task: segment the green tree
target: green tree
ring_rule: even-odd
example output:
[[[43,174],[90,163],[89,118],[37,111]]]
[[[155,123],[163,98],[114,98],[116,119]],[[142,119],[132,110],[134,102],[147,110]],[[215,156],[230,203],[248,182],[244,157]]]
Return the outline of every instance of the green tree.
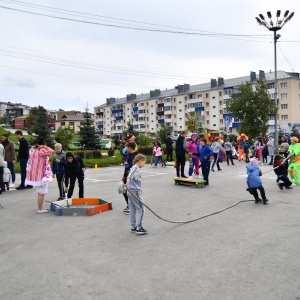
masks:
[[[34,107],[30,109],[28,117],[26,119],[27,123],[29,126],[28,132],[30,135],[34,135],[38,137],[43,137],[47,145],[48,146],[52,148],[54,147],[54,143],[53,139],[51,135],[51,131],[48,124],[48,116],[47,112],[45,108],[41,106],[37,106],[39,107]],[[37,139],[36,138],[31,140],[31,144],[35,144]]]
[[[1,117],[0,118],[0,124],[6,124],[6,114],[5,114]]]
[[[139,136],[139,146],[151,146],[152,144],[152,138],[149,136],[145,134],[140,133]]]
[[[243,83],[239,86],[238,91],[233,93],[227,103],[226,108],[228,112],[233,114],[235,121],[239,121],[243,124],[239,127],[238,132],[247,134],[249,137],[254,138],[258,136],[266,136],[269,127],[268,122],[270,118],[274,117],[276,110],[275,102],[269,98],[267,91],[267,83],[262,80],[258,80],[254,89],[251,82],[247,82]]]
[[[165,144],[166,143],[167,135],[167,134],[171,133],[171,130],[168,129],[165,123],[161,123],[161,125],[157,133],[157,135],[160,139],[161,144]]]
[[[83,148],[88,150],[99,149],[100,147],[100,141],[99,136],[96,129],[94,125],[94,122],[92,118],[90,113],[88,112],[88,108],[86,108],[84,115],[85,120],[84,121],[82,126],[80,126],[79,136],[80,136],[79,142]]]
[[[58,129],[55,135],[55,139],[57,142],[62,144],[63,149],[68,149],[70,143],[73,137],[73,129],[68,126],[67,127],[61,128]]]
[[[196,113],[194,112],[190,112],[187,117],[186,121],[186,125],[188,130],[194,133],[196,133],[200,136],[202,134],[204,134],[204,130],[202,124],[200,120],[200,116]],[[194,129],[191,130],[188,128],[192,126],[194,126]]]

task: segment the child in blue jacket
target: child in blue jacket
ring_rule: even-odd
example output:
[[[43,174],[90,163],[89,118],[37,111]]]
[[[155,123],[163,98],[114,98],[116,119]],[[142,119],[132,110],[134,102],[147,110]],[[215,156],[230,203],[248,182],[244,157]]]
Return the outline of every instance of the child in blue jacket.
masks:
[[[255,157],[250,159],[250,164],[246,167],[248,176],[247,179],[247,183],[248,187],[247,191],[254,196],[255,200],[255,203],[263,202],[263,204],[267,204],[268,201],[265,194],[265,191],[262,185],[262,181],[260,177],[262,175],[261,171],[258,167],[258,161]],[[258,197],[258,193],[257,190],[259,190],[262,198],[262,200]]]

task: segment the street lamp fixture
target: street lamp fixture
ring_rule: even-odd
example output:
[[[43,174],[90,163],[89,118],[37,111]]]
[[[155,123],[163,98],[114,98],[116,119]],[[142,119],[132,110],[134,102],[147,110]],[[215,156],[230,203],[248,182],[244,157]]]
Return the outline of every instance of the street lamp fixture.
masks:
[[[278,135],[277,120],[278,104],[277,93],[278,95],[277,78],[277,44],[276,46],[277,41],[280,37],[280,35],[276,33],[294,16],[294,12],[293,12],[289,14],[289,10],[287,10],[284,14],[282,18],[280,18],[281,12],[280,10],[277,10],[276,14],[276,18],[273,22],[271,11],[267,12],[267,17],[268,15],[269,20],[266,20],[264,16],[261,14],[259,14],[259,17],[256,17],[257,22],[259,25],[263,25],[265,27],[270,31],[274,32],[274,54],[275,76],[275,106],[276,110],[274,118],[275,131],[274,142],[275,147],[277,148],[278,144]]]

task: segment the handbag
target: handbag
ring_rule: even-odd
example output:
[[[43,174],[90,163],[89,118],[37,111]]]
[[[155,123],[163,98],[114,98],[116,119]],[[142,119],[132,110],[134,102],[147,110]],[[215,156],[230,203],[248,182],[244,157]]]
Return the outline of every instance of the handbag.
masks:
[[[121,181],[117,183],[118,191],[119,194],[123,194],[127,192],[127,188],[125,184],[124,185],[123,181]]]

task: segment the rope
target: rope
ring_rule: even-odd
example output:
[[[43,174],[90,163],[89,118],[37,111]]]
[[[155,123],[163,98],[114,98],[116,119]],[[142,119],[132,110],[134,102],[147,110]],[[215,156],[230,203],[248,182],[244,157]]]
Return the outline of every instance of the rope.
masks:
[[[184,224],[190,223],[198,220],[203,219],[207,217],[215,215],[234,207],[240,203],[256,201],[254,200],[243,200],[239,201],[234,204],[224,208],[218,211],[193,219],[185,221],[176,221],[168,220],[160,216],[156,213],[147,205],[143,202],[129,189],[126,190],[135,198],[135,199],[139,201],[139,203],[143,205],[152,213],[158,218],[161,219],[161,220],[169,223]]]
[[[286,161],[292,157],[292,155],[289,156],[284,159],[283,160],[279,166],[272,168],[269,170],[262,173],[262,175],[269,172],[274,170],[280,167],[280,165],[284,164],[285,162]]]

